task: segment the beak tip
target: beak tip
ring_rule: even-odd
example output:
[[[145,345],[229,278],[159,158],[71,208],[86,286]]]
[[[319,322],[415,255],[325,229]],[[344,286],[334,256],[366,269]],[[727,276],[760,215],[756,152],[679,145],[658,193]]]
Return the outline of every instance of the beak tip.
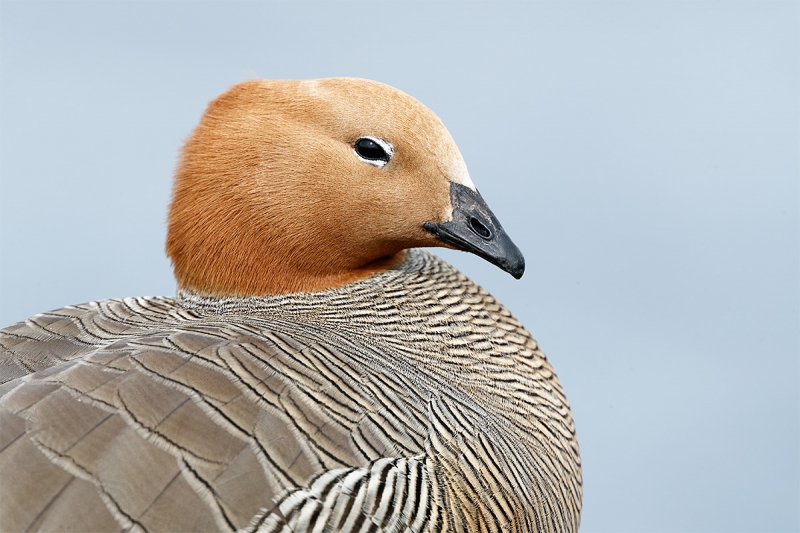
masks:
[[[517,257],[515,257],[509,261],[505,262],[505,264],[501,267],[516,279],[520,279],[523,275],[525,270],[525,260],[521,253],[518,253]]]

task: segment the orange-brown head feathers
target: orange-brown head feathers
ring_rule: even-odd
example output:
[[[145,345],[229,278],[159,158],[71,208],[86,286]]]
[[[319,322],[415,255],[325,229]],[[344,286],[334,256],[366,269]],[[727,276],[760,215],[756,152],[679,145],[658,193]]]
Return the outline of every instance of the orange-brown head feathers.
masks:
[[[451,182],[474,190],[461,155],[443,124],[429,109],[411,97],[384,84],[360,79],[337,78],[305,81],[254,81],[241,83],[211,102],[201,121],[184,146],[178,167],[168,224],[167,250],[180,286],[218,295],[256,295],[317,290],[346,284],[398,263],[404,249],[420,246],[442,246],[444,240],[422,227],[426,223],[443,223],[452,220]],[[381,169],[382,160],[361,157],[355,143],[363,138],[367,157],[376,146],[392,155]]]

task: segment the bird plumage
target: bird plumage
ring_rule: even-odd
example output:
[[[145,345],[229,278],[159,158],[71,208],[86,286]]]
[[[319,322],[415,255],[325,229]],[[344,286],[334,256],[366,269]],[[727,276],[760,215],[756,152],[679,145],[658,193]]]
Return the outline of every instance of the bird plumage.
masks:
[[[232,531],[269,532],[578,531],[582,487],[578,446],[566,397],[544,354],[524,327],[486,291],[430,253],[410,249],[364,276],[318,290],[291,290],[245,295],[183,284],[175,298],[131,298],[88,303],[41,314],[2,330],[0,345],[0,531]]]

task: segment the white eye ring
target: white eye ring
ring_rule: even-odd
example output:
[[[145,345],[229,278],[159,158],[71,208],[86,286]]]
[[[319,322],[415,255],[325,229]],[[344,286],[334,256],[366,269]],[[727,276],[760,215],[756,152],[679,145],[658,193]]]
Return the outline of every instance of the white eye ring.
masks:
[[[362,136],[357,139],[354,144],[354,150],[358,158],[363,162],[382,169],[390,160],[394,153],[392,144],[380,138],[368,136]],[[371,149],[378,150],[378,148],[384,152],[381,154],[375,154],[373,158],[366,152]],[[359,146],[359,143],[368,145],[373,143],[379,148]],[[367,141],[366,143],[362,143],[362,141]]]

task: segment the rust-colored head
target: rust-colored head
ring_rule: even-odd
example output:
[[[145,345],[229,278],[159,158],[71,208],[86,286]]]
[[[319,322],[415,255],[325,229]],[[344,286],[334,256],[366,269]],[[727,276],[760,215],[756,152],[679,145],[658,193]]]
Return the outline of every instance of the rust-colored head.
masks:
[[[218,295],[257,295],[318,290],[347,284],[397,264],[406,248],[443,245],[442,239],[422,226],[452,221],[451,183],[456,183],[474,191],[461,154],[443,124],[428,108],[404,93],[386,85],[361,79],[337,78],[305,81],[254,81],[238,84],[212,102],[201,121],[184,146],[177,172],[168,225],[167,249],[180,286]],[[360,156],[355,144],[365,137],[366,155],[376,154],[376,145],[390,155],[388,163]]]

